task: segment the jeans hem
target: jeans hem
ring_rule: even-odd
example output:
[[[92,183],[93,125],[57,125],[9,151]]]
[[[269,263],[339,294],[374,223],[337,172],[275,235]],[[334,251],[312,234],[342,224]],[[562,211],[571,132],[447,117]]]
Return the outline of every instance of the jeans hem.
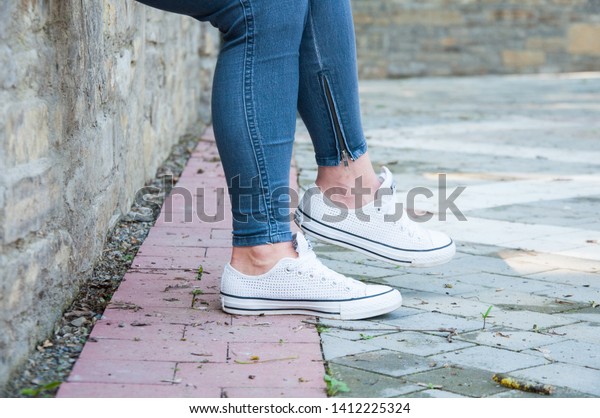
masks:
[[[333,157],[316,157],[316,162],[318,166],[337,166],[341,164],[341,160],[339,156]],[[357,147],[349,150],[352,160],[356,160],[357,159],[366,153],[368,149],[367,145],[364,140],[363,143]]]
[[[254,246],[259,245],[280,243],[281,242],[287,242],[292,241],[293,237],[292,232],[282,232],[271,235],[267,235],[247,237],[238,237],[234,236],[231,244],[235,247]]]

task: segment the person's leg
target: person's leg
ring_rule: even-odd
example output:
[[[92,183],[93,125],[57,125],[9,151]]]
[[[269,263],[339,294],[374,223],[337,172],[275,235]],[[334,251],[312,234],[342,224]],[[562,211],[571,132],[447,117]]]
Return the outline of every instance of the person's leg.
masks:
[[[253,275],[265,273],[283,257],[295,257],[289,219],[289,205],[284,198],[289,189],[289,173],[295,128],[298,87],[299,48],[308,6],[308,0],[256,1],[236,1],[226,12],[233,17],[225,20],[230,24],[217,24],[223,35],[223,42],[214,76],[212,102],[214,131],[229,186],[233,215],[233,248],[231,265],[241,272]]]
[[[250,0],[138,0],[147,5],[168,11],[191,16],[202,21],[209,21],[222,32],[223,40],[214,75],[212,101],[213,128],[229,189],[233,218],[233,246],[231,266],[247,274],[260,274],[266,272],[283,257],[295,257],[289,219],[289,205],[284,197],[289,190],[289,173],[295,127],[299,72],[299,51],[309,0],[254,1]]]
[[[374,171],[368,155],[360,115],[354,31],[350,0],[311,0],[307,22],[301,45],[300,70],[300,86],[298,108],[312,139],[319,168],[315,186],[305,193],[296,212],[296,221],[304,232],[325,241],[364,253],[370,256],[401,265],[414,266],[428,266],[449,261],[455,253],[455,246],[452,240],[442,233],[427,230],[412,222],[395,204],[395,185],[391,173],[385,168],[379,176]]]
[[[355,206],[354,197],[350,195],[350,188],[354,186],[356,178],[361,178],[363,186],[371,191],[362,196],[362,204],[373,200],[373,195],[379,187],[380,183],[369,158],[360,115],[354,28],[350,0],[311,0],[308,18],[301,46],[300,86],[298,108],[313,141],[318,169],[316,184],[323,190],[335,188],[349,192],[344,196],[337,194],[332,198],[351,208]]]

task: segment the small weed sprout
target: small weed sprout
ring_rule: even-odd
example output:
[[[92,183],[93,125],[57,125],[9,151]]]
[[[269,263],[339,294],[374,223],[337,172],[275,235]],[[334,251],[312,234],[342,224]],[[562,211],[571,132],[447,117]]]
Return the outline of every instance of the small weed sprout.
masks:
[[[483,325],[482,329],[485,329],[486,325],[486,319],[488,318],[493,306],[489,306],[489,307],[485,313],[481,313],[481,315],[483,319]]]
[[[326,383],[327,396],[331,397],[341,392],[349,392],[350,390],[345,382],[338,380],[327,374],[323,376]]]

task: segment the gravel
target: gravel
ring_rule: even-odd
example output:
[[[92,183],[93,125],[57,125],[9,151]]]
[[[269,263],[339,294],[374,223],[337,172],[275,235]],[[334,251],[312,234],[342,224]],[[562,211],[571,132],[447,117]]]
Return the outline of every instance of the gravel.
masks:
[[[86,341],[95,322],[102,317],[102,313],[122,280],[139,248],[159,214],[164,197],[179,177],[199,139],[193,136],[184,136],[172,149],[170,156],[159,168],[154,179],[146,183],[144,195],[136,196],[135,201],[130,210],[107,235],[103,252],[96,263],[91,277],[81,285],[78,295],[64,313],[59,323],[55,325],[54,333],[43,341],[39,342],[36,349],[22,367],[15,373],[7,386],[0,393],[0,397],[54,397],[60,383],[66,380]],[[152,208],[137,205],[142,201],[155,203]]]

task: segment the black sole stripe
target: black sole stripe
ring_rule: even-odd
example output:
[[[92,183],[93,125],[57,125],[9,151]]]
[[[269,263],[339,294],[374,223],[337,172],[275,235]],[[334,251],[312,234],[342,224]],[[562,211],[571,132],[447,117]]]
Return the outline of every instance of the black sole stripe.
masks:
[[[253,312],[262,311],[267,311],[271,312],[276,311],[286,312],[299,311],[306,311],[325,314],[336,315],[340,315],[340,312],[321,311],[321,310],[306,308],[276,308],[254,309],[246,308],[232,307],[224,304],[224,308],[234,310]]]
[[[321,299],[282,299],[274,298],[252,297],[238,296],[225,293],[221,291],[221,295],[233,298],[247,300],[261,300],[265,301],[286,302],[319,302],[330,303],[345,302],[363,300],[385,295],[396,290],[391,288],[384,292],[374,295],[365,296],[356,298],[340,299],[333,300]]]
[[[368,249],[366,249],[357,245],[349,243],[348,242],[333,238],[324,235],[314,231],[302,224],[301,228],[313,234],[327,239],[333,241],[339,242],[374,255],[375,256],[383,258],[397,263],[412,264],[411,261],[400,260],[377,253]]]
[[[449,243],[441,247],[430,249],[423,250],[413,249],[405,249],[396,247],[386,244],[375,241],[334,227],[326,224],[315,219],[311,217],[304,212],[300,208],[296,208],[300,213],[307,218],[323,226],[357,238],[390,248],[396,250],[410,252],[428,252],[435,251],[449,247],[453,244],[453,240],[451,238]],[[373,254],[377,254],[376,253],[355,245],[347,243],[347,244],[355,246],[356,248],[360,248]],[[336,239],[330,238],[331,239],[340,242],[347,242]],[[325,236],[321,234],[318,234],[313,231],[310,231],[318,235]],[[299,225],[303,228],[306,227],[303,225]],[[394,259],[384,256],[385,258]],[[307,228],[307,230],[311,230]]]

